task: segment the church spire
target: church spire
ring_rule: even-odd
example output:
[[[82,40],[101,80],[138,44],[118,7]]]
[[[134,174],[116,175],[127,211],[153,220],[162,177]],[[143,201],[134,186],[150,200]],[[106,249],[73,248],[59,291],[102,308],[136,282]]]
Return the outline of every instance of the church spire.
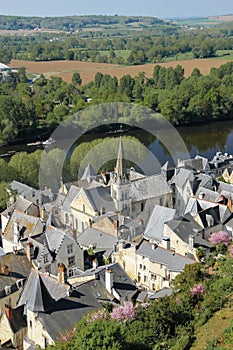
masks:
[[[118,153],[116,166],[116,170],[117,178],[119,179],[123,179],[124,173],[123,164],[124,158],[123,145],[122,141],[122,137],[120,137],[118,149]]]

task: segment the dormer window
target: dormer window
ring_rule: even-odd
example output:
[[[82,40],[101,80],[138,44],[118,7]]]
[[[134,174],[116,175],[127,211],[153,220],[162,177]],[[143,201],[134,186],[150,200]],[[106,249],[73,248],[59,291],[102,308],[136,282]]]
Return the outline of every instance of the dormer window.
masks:
[[[5,294],[7,295],[11,294],[11,286],[5,286]]]
[[[18,289],[22,288],[23,286],[23,279],[19,279],[21,280],[17,280],[16,283]]]
[[[67,244],[67,254],[69,254],[73,253],[73,244],[69,244],[68,246]]]

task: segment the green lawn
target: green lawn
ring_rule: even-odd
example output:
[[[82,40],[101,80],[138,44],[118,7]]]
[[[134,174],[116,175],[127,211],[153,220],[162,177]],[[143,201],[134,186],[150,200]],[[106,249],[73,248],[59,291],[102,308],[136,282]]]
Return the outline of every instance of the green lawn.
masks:
[[[121,57],[119,56],[123,57],[124,60],[127,60],[128,56],[129,57],[131,50],[114,50],[114,54],[115,53],[117,57]],[[97,51],[101,54],[99,55],[104,55],[109,56],[110,51],[108,50],[104,50],[100,51]]]

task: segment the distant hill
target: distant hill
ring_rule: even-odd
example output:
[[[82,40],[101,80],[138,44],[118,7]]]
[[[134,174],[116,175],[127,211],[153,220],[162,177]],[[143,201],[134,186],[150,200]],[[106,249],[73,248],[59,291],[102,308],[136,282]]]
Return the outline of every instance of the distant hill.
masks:
[[[112,28],[119,27],[138,27],[142,28],[154,26],[158,24],[167,24],[167,21],[161,20],[155,17],[129,16],[122,16],[114,15],[116,16],[99,15],[77,16],[53,17],[32,17],[14,16],[10,16],[0,15],[0,30],[35,30],[40,28],[44,28],[52,30],[58,30],[73,31],[78,30],[84,28],[107,26]]]

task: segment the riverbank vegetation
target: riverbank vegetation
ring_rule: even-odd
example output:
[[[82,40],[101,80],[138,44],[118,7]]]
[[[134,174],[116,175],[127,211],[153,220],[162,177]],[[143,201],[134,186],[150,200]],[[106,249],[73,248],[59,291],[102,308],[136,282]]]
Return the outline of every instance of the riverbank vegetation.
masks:
[[[198,69],[194,69],[190,77],[184,78],[184,69],[179,65],[167,68],[155,64],[153,78],[146,78],[143,72],[139,74],[134,78],[129,75],[125,75],[120,80],[107,74],[97,73],[93,81],[83,86],[79,72],[73,74],[72,83],[68,84],[58,77],[46,79],[42,74],[32,85],[28,85],[26,73],[24,68],[19,69],[18,73],[10,73],[0,78],[0,144],[14,142],[21,140],[38,139],[47,129],[47,135],[53,131],[60,123],[66,120],[75,113],[88,107],[102,103],[119,102],[125,102],[145,106],[162,115],[174,125],[193,124],[215,120],[231,119],[233,115],[233,61],[218,68],[213,68],[208,76],[203,76]],[[134,123],[145,116],[131,114],[122,118],[122,123]],[[86,113],[81,122],[81,127],[88,128],[93,122],[91,114]],[[112,116],[105,116],[105,122],[112,123]]]

